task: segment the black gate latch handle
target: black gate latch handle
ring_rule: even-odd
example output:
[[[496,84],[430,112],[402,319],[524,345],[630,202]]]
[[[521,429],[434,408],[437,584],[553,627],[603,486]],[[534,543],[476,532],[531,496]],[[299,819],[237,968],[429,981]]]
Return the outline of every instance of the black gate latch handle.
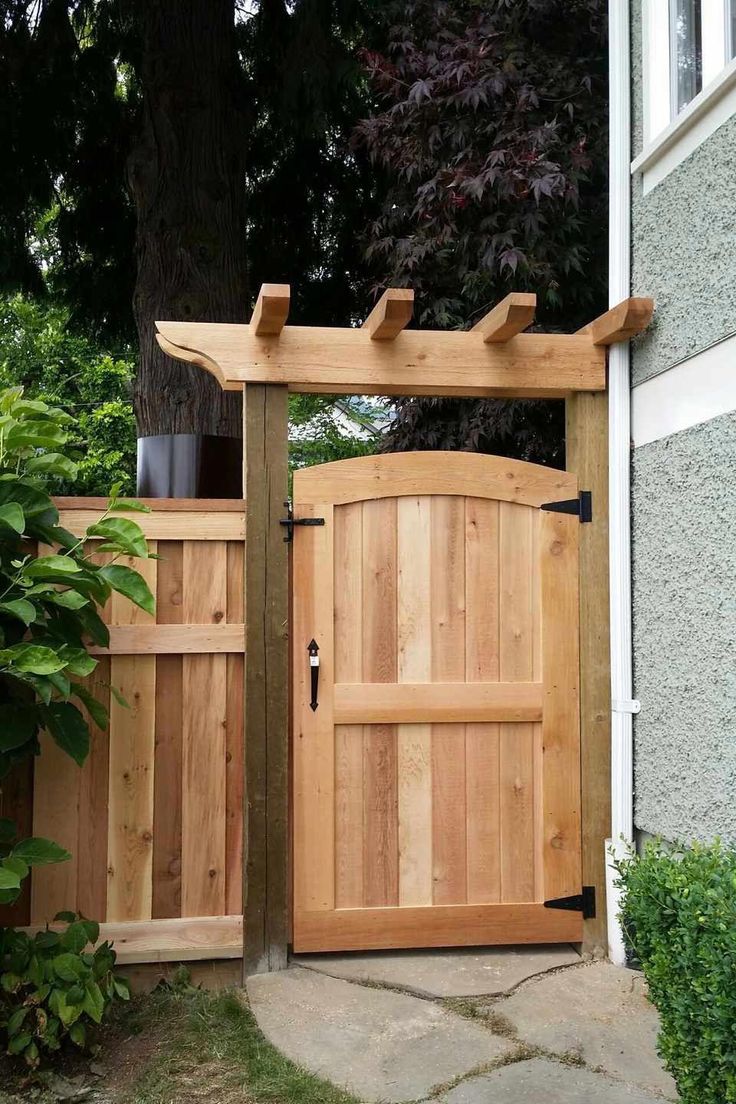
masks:
[[[318,654],[319,650],[316,642],[313,638],[308,645],[311,681],[311,696],[310,707],[314,712],[318,707],[318,690],[320,659]]]
[[[290,498],[283,503],[287,510],[287,518],[279,520],[279,524],[287,529],[286,535],[284,538],[284,543],[292,543],[293,539],[294,526],[325,526],[325,519],[318,517],[296,518],[293,515],[293,508]]]

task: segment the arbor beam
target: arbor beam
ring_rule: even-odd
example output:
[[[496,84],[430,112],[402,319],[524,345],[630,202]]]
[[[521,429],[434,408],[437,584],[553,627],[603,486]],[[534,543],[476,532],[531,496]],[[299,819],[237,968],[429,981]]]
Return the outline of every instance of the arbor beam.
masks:
[[[618,304],[578,331],[578,334],[587,334],[595,346],[606,346],[616,343],[626,341],[646,329],[652,319],[654,308],[654,299],[646,297],[631,297]]]
[[[244,920],[243,975],[286,968],[289,933],[288,758],[289,735],[288,684],[288,550],[279,521],[284,516],[288,485],[288,394],[285,386],[250,384],[244,388],[244,493],[246,502],[245,583],[246,650],[244,739],[245,743],[244,848],[243,906]]]
[[[605,389],[605,349],[595,347],[588,335],[520,334],[502,343],[486,343],[471,332],[404,330],[392,340],[370,340],[362,329],[285,326],[279,337],[256,335],[249,326],[233,324],[172,322],[157,322],[159,344],[174,358],[195,363],[214,374],[225,390],[237,390],[250,383],[286,384],[291,391],[333,394],[435,395],[481,397],[562,398],[577,391],[597,391]]]
[[[576,394],[566,401],[566,468],[577,475],[579,487],[592,491],[593,513],[592,523],[580,526],[580,703],[582,814],[582,883],[596,888],[597,916],[583,921],[583,947],[585,951],[607,953],[606,880],[605,840],[610,836],[611,797],[610,764],[611,716],[609,618],[608,488],[608,411],[607,394]]]
[[[249,325],[252,332],[258,336],[276,336],[280,334],[287,320],[290,304],[290,286],[286,284],[274,284],[266,283],[261,286],[256,304]]]
[[[414,289],[398,288],[388,288],[382,295],[362,325],[362,329],[367,331],[372,340],[393,340],[408,324],[412,319],[414,300]]]
[[[533,322],[537,300],[536,293],[514,293],[509,294],[471,328],[471,332],[482,333],[484,343],[502,343],[519,334]]]

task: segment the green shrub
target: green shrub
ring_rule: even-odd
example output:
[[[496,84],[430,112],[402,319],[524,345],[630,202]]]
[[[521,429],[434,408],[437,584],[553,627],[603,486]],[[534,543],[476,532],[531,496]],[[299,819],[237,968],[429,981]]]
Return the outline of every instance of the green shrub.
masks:
[[[25,398],[21,386],[0,391],[0,782],[19,759],[40,753],[39,734],[43,728],[80,766],[89,752],[90,734],[85,711],[101,728],[107,725],[107,710],[91,696],[83,681],[98,663],[88,652],[88,641],[106,647],[110,635],[98,612],[115,590],[148,612],[154,612],[154,598],[141,575],[119,559],[149,556],[145,535],[135,521],[111,515],[119,511],[144,509],[138,503],[119,499],[115,487],[106,512],[79,538],[63,528],[49,492],[49,481],[75,479],[78,467],[68,454],[72,417],[44,402]],[[56,918],[68,923],[64,932],[46,931],[33,935],[0,926],[0,1036],[11,1055],[22,1055],[29,1067],[37,1067],[44,1052],[56,1051],[67,1037],[78,1046],[86,1045],[88,1023],[99,1023],[114,996],[128,997],[127,983],[113,974],[115,954],[107,942],[89,953],[85,948],[99,939],[99,924],[64,912]],[[38,838],[17,839],[14,823],[0,817],[0,905],[14,902],[31,867],[68,860],[70,854],[52,841]],[[109,553],[105,565],[94,562],[92,553]]]
[[[0,929],[0,1033],[9,1054],[22,1057],[30,1068],[36,1068],[45,1054],[59,1050],[67,1039],[80,1048],[88,1047],[90,1025],[99,1025],[115,997],[126,1001],[130,995],[128,981],[114,973],[115,953],[109,943],[102,943],[95,951],[85,950],[99,938],[99,925],[70,913],[62,913],[56,918],[67,923],[63,931],[45,930],[32,936],[12,928]]]
[[[137,503],[113,497],[104,515],[79,539],[59,525],[59,515],[49,494],[48,479],[60,475],[73,480],[77,467],[66,453],[71,416],[40,401],[24,398],[22,387],[0,391],[0,781],[16,761],[39,751],[38,732],[46,728],[60,747],[82,765],[89,750],[89,728],[79,702],[102,728],[107,721],[105,708],[93,699],[82,680],[94,670],[97,662],[87,651],[87,641],[107,647],[110,635],[98,612],[114,589],[150,613],[154,613],[154,598],[140,574],[117,559],[149,556],[147,542],[139,526],[130,519],[110,516],[111,511],[142,509]],[[92,561],[91,551],[110,552],[110,562],[100,565]],[[0,887],[0,903],[6,903],[9,886]],[[50,549],[37,556],[37,542]]]
[[[733,1104],[736,1100],[736,851],[715,843],[708,845],[664,849],[660,844],[647,844],[643,854],[616,864],[624,892],[622,913],[626,935],[639,959],[661,1021],[658,1050],[675,1079],[684,1104]]]

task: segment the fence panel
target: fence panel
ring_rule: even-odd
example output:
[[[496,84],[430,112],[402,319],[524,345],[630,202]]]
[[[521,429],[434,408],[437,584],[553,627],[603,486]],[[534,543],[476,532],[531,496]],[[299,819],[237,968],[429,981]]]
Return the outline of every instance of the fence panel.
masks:
[[[28,809],[30,785],[28,768],[3,784],[3,796],[34,834],[52,838],[72,852],[72,861],[34,871],[28,896],[1,920],[37,925],[52,921],[57,911],[75,909],[104,923],[103,936],[114,936],[122,961],[240,956],[242,937],[242,851],[244,624],[243,577],[245,514],[241,500],[150,500],[151,514],[135,515],[159,559],[128,562],[144,574],[157,599],[155,619],[115,594],[103,614],[110,627],[110,648],[96,650],[99,664],[89,683],[96,696],[110,709],[110,728],[104,732],[91,723],[92,749],[81,769],[45,735],[32,772],[32,810]],[[105,510],[105,499],[58,499],[62,525],[79,534]]]

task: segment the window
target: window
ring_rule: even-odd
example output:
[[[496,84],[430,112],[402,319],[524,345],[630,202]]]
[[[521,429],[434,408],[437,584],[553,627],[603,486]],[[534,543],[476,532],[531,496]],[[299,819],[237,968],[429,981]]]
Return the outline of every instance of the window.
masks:
[[[644,39],[645,47],[644,70],[645,120],[646,141],[651,142],[683,112],[693,100],[713,82],[736,55],[736,0],[644,0]]]
[[[643,148],[631,164],[632,173],[641,173],[644,196],[679,165],[721,126],[736,116],[736,0],[643,0]]]
[[[670,112],[672,119],[690,103],[703,88],[702,13],[701,0],[670,0],[669,8],[670,32]]]

